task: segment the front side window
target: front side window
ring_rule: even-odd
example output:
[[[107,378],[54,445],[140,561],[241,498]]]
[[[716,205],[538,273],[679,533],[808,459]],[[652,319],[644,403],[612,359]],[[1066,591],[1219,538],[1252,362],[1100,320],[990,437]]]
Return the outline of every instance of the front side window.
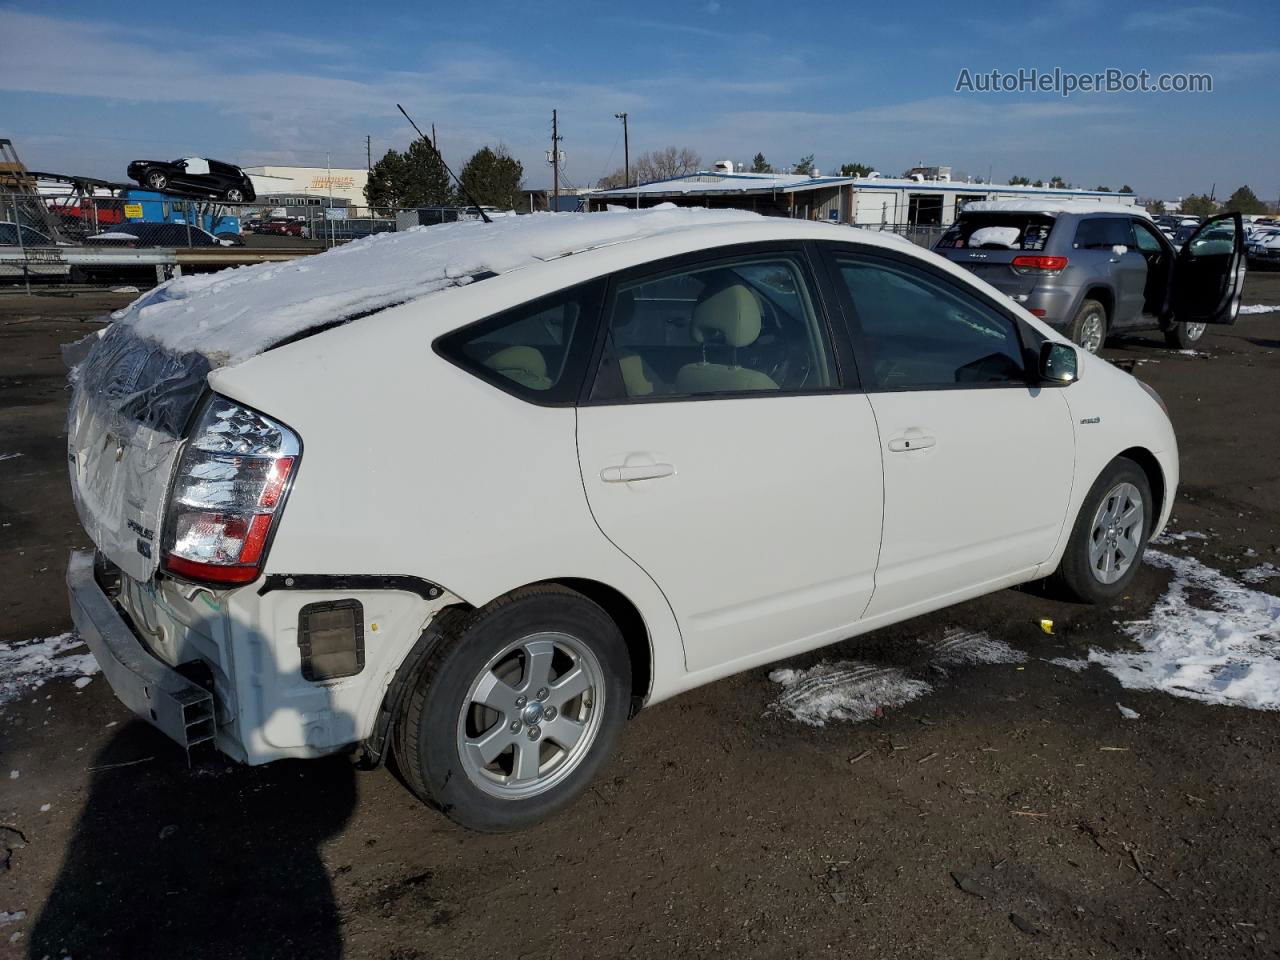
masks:
[[[436,344],[437,351],[454,363],[509,392],[539,403],[571,403],[576,399],[592,344],[598,310],[600,284],[594,281],[527,303],[441,337]]]
[[[957,287],[953,282],[931,272],[889,259],[836,257],[839,275],[852,301],[854,329],[860,349],[860,373],[871,390],[898,390],[1021,383],[1027,381],[1022,349],[1015,321]]]
[[[830,389],[838,384],[829,338],[815,303],[805,268],[795,255],[763,254],[618,283],[610,303],[608,332],[601,366],[591,397],[596,400],[736,394],[763,392],[803,392]]]
[[[1139,221],[1132,224],[1138,249],[1145,253],[1158,253],[1163,252],[1164,248],[1154,231],[1144,223]]]

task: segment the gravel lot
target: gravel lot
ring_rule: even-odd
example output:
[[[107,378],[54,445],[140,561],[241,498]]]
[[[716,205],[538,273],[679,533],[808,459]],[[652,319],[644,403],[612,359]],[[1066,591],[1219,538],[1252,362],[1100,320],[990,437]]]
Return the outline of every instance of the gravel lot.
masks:
[[[71,675],[17,691],[0,715],[0,957],[364,958],[589,957],[1272,957],[1280,955],[1280,713],[1208,705],[1165,693],[1128,691],[1096,664],[1075,671],[1046,661],[1127,647],[1123,624],[1144,619],[1168,587],[1169,570],[1144,566],[1131,595],[1109,611],[1066,605],[1028,591],[1007,591],[788,662],[796,670],[839,659],[900,668],[932,685],[926,696],[860,723],[803,724],[771,707],[783,688],[762,668],[648,709],[629,725],[614,764],[570,812],[530,832],[500,838],[467,834],[418,804],[387,770],[357,772],[344,757],[247,769],[207,759],[190,769],[178,748],[124,711],[100,676],[78,686]],[[1106,356],[1129,361],[1167,400],[1180,438],[1183,475],[1173,530],[1204,533],[1161,547],[1234,576],[1280,554],[1280,313],[1259,313],[1204,338],[1200,355],[1178,355],[1153,337],[1111,343]],[[96,328],[87,320],[130,298],[105,294],[30,297],[1,292],[0,306],[0,645],[59,635],[71,628],[61,579],[68,550],[87,545],[71,507],[65,474],[65,374],[57,347]],[[938,646],[953,628],[983,632],[1025,656],[1023,662],[946,664]],[[1246,304],[1280,304],[1280,274],[1250,275]]]

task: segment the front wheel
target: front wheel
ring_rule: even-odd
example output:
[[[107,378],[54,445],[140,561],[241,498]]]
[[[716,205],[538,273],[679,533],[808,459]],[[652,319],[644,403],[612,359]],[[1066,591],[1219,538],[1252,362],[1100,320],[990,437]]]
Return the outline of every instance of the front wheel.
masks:
[[[1136,575],[1148,535],[1160,508],[1153,502],[1149,481],[1141,468],[1128,458],[1117,458],[1111,462],[1094,483],[1083,501],[1060,565],[1051,579],[1070,598],[1086,603],[1105,604],[1122,595]]]
[[[1069,328],[1069,338],[1086,352],[1092,354],[1097,354],[1105,342],[1108,323],[1106,310],[1101,302],[1091,299],[1085,299],[1081,304]]]
[[[482,608],[447,619],[397,720],[396,759],[409,786],[420,797],[466,828],[498,833],[531,825],[568,806],[587,785],[609,755],[628,714],[631,687],[629,654],[618,628],[602,608],[580,594],[558,585],[543,585],[521,589]]]
[[[1207,325],[1203,323],[1193,323],[1179,322],[1164,331],[1165,340],[1168,346],[1178,349],[1191,349],[1202,339]]]

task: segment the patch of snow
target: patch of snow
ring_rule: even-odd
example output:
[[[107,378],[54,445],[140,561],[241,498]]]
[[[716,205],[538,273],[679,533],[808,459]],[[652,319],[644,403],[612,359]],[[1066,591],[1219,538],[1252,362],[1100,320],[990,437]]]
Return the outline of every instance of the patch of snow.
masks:
[[[1077,673],[1082,671],[1089,666],[1089,660],[1085,659],[1076,659],[1064,657],[1060,657],[1044,660],[1049,664],[1063,668]]]
[[[165,282],[112,316],[117,322],[131,326],[136,334],[176,353],[199,352],[215,366],[235,364],[249,358],[281,340],[314,327],[405,302],[466,282],[480,272],[506,273],[542,261],[605,245],[715,225],[764,222],[760,215],[744,211],[682,209],[668,203],[648,210],[585,214],[537,214],[499,219],[490,224],[468,221],[373,235],[310,257],[179,277]]]
[[[1200,358],[1209,358],[1211,355],[1207,352],[1201,351],[1197,351],[1193,349],[1182,349],[1177,351],[1178,354],[1185,356]]]
[[[11,923],[18,922],[26,918],[27,914],[25,910],[18,910],[16,911],[0,911],[0,925],[6,925]]]
[[[1116,705],[1121,715],[1124,719],[1133,720],[1139,719],[1141,715],[1140,713],[1118,703]]]
[[[42,813],[51,811],[51,804],[46,803],[41,805],[40,810]]]
[[[1162,545],[1177,541],[1184,541],[1192,539],[1208,540],[1206,535],[1197,531],[1188,531],[1174,532],[1167,529],[1159,536],[1150,542],[1154,545]]]
[[[47,680],[58,677],[76,677],[85,681],[99,670],[97,662],[90,652],[75,652],[85,645],[74,633],[65,633],[53,637],[12,643],[0,643],[0,704],[6,703],[23,694],[39,689]]]
[[[1242,572],[1240,577],[1243,582],[1251,584],[1259,584],[1280,576],[1280,567],[1270,563],[1263,563]]]
[[[0,461],[3,461],[18,458],[24,455],[21,453],[6,453],[4,454],[0,454]]]
[[[1149,549],[1144,556],[1147,563],[1173,571],[1173,579],[1147,620],[1126,624],[1124,629],[1140,645],[1140,652],[1090,651],[1089,660],[1106,668],[1127,688],[1162,691],[1208,703],[1243,706],[1259,709],[1280,709],[1280,597],[1248,587],[1192,558]],[[1193,605],[1190,591],[1209,594],[1215,610]]]
[[[140,292],[138,287],[131,285],[112,287],[110,293],[121,294],[136,294]]]
[[[787,714],[797,721],[813,726],[823,726],[830,720],[864,721],[873,717],[881,708],[901,706],[930,692],[932,688],[928,683],[908,677],[902,670],[853,661],[821,662],[806,670],[780,669],[770,672],[769,678],[783,687],[782,692],[769,708],[770,712]]]
[[[78,689],[82,689],[92,682],[92,677],[86,676],[80,676],[74,682],[74,686]]]
[[[935,661],[943,665],[974,664],[1005,664],[1026,662],[1027,654],[1013,648],[1003,641],[995,639],[983,632],[966,630],[956,627],[950,627],[945,630],[942,640],[931,646],[936,652]]]
[[[1280,305],[1262,305],[1242,305],[1239,311],[1241,315],[1258,314],[1262,314],[1280,311]]]
[[[20,770],[14,769],[10,771],[9,778],[12,780],[20,778]]]

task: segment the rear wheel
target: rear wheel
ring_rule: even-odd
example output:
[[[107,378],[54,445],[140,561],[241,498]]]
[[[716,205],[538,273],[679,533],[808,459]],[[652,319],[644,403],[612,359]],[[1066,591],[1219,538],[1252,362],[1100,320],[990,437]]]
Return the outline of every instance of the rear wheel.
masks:
[[[1127,589],[1139,567],[1152,521],[1158,513],[1146,475],[1136,463],[1126,458],[1117,458],[1108,465],[1089,490],[1081,507],[1059,567],[1051,579],[1064,593],[1081,602],[1100,604],[1112,601]]]
[[[244,194],[241,188],[232,186],[225,191],[224,198],[228,203],[240,203],[244,201]]]
[[[1207,324],[1202,323],[1177,323],[1163,332],[1167,344],[1171,347],[1179,349],[1190,349],[1201,340],[1205,332]]]
[[[148,170],[144,177],[145,185],[149,188],[156,191],[163,191],[168,185],[168,179],[166,174],[162,170]]]
[[[1082,303],[1071,323],[1069,330],[1070,339],[1088,353],[1095,354],[1100,350],[1105,342],[1108,324],[1106,310],[1103,304],[1094,299],[1085,299]]]
[[[396,757],[412,791],[463,826],[491,833],[533,825],[565,807],[586,787],[612,750],[630,707],[630,660],[624,640],[611,618],[596,604],[568,588],[550,585],[525,588],[448,622],[418,676],[397,723]]]

